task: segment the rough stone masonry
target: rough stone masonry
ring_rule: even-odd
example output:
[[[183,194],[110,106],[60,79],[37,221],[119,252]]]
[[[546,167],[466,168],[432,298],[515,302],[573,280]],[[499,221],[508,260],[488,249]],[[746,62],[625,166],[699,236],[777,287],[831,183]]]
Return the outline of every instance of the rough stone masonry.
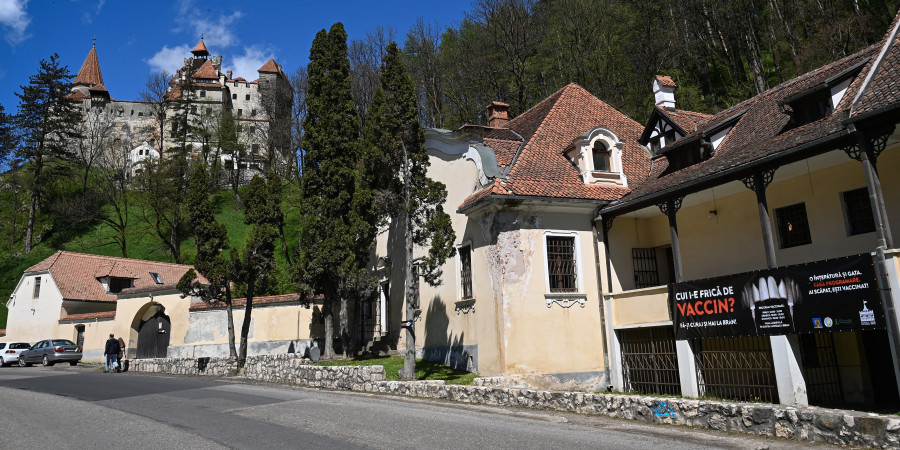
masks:
[[[804,441],[883,448],[900,448],[900,418],[869,413],[811,407],[795,407],[758,403],[741,403],[614,394],[537,390],[489,385],[471,386],[447,385],[442,381],[385,381],[385,369],[381,366],[316,366],[295,354],[248,356],[242,375],[248,379],[304,386],[426,398],[485,405],[522,407],[532,409],[602,415],[622,419],[671,424],[722,431],[736,432]],[[237,364],[234,358],[140,359],[132,361],[131,367],[134,371],[207,376],[236,376]]]

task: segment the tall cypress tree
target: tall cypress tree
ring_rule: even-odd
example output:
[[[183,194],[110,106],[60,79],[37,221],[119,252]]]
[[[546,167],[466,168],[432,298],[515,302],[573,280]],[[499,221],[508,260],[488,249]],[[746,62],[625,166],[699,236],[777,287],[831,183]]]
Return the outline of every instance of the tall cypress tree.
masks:
[[[365,135],[368,164],[371,168],[372,187],[380,191],[378,196],[382,201],[381,213],[391,218],[402,238],[405,258],[404,287],[406,306],[406,350],[404,367],[400,374],[402,379],[415,379],[415,311],[419,308],[416,287],[420,277],[434,287],[441,283],[441,267],[447,259],[455,254],[455,237],[450,217],[443,209],[447,193],[444,185],[427,177],[429,161],[424,145],[424,133],[418,122],[416,95],[411,79],[401,60],[401,52],[393,42],[387,48],[382,67],[381,86],[373,101]],[[424,255],[420,258],[414,259],[417,253]]]
[[[12,165],[27,164],[32,173],[30,190],[31,194],[25,241],[25,254],[32,250],[33,233],[37,210],[42,197],[47,193],[48,185],[55,176],[63,176],[62,163],[72,160],[73,156],[69,143],[78,137],[77,126],[81,120],[81,110],[78,104],[65,98],[70,92],[72,76],[66,66],[60,64],[58,55],[54,54],[47,60],[41,60],[38,72],[30,77],[28,84],[20,87],[21,91],[16,93],[19,100],[19,111],[15,119],[15,124],[20,131],[22,139],[15,151],[15,160]]]
[[[333,304],[338,298],[346,302],[349,295],[359,284],[352,281],[360,278],[358,254],[361,242],[368,238],[368,233],[363,231],[369,225],[356,214],[361,152],[355,108],[350,88],[350,67],[348,58],[347,35],[341,23],[335,23],[328,32],[321,30],[316,36],[311,47],[307,99],[307,115],[303,122],[304,134],[305,163],[301,187],[300,249],[295,275],[303,291],[324,296],[323,313],[325,321],[325,358],[332,358],[334,354]]]

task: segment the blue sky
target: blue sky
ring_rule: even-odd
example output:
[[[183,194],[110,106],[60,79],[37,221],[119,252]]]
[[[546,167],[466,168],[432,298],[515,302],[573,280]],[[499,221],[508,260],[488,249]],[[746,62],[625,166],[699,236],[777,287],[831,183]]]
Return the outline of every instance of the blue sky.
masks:
[[[40,60],[56,52],[75,75],[91,47],[94,36],[105,84],[114,99],[136,100],[150,73],[164,69],[173,72],[203,35],[211,54],[224,56],[223,69],[250,80],[258,78],[256,70],[272,56],[289,73],[308,62],[309,48],[316,33],[338,21],[343,22],[351,39],[360,39],[377,26],[392,27],[400,44],[420,16],[427,23],[436,24],[442,29],[459,23],[470,6],[470,0],[418,1],[414,0],[278,1],[201,1],[185,0],[170,2],[84,0],[0,0],[0,101],[9,113],[17,110],[18,98],[14,95],[37,69]]]

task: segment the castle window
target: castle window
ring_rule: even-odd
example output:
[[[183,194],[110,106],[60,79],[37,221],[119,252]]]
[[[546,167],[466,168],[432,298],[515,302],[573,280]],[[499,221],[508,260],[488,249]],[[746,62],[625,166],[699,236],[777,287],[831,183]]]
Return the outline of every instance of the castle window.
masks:
[[[238,109],[237,114],[238,117],[242,117],[242,109]]]
[[[204,90],[200,90],[200,96],[201,98],[206,97],[206,91]]]
[[[236,127],[236,131],[239,133],[243,131],[243,129],[242,125],[237,125]]]
[[[875,222],[867,188],[863,187],[854,190],[846,191],[841,194],[843,202],[848,235],[855,235],[867,233],[875,231]]]
[[[593,169],[595,171],[610,172],[609,155],[609,150],[603,141],[598,140],[594,144],[592,149]]]
[[[576,236],[569,234],[545,234],[545,248],[547,271],[547,286],[550,293],[566,293],[579,292],[578,268]]]
[[[234,101],[237,97],[237,94],[232,94],[232,98]]]
[[[471,250],[471,245],[465,245],[458,248],[460,272],[460,295],[462,300],[474,298],[473,290],[472,273]]]
[[[250,94],[248,94],[245,96],[245,100],[248,100],[249,102],[250,98]]]
[[[251,116],[256,116],[256,111],[257,110],[253,109],[251,111]]]
[[[191,114],[196,114],[197,112],[197,107],[195,106],[191,106]]]
[[[796,204],[774,209],[780,245],[782,249],[809,244],[811,243],[811,236],[808,223],[808,219],[804,203],[798,203]]]
[[[252,151],[254,154],[258,153],[259,149],[259,144],[252,144]]]
[[[139,112],[138,115],[139,117],[143,117],[144,113],[143,112]]]

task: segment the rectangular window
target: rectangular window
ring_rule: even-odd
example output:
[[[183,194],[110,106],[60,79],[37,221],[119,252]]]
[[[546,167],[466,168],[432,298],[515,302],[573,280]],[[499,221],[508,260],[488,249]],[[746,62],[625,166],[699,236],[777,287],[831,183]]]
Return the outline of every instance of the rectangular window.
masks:
[[[149,272],[150,275],[156,284],[163,284],[163,281],[161,277],[158,273],[154,272]]]
[[[259,150],[259,144],[252,144],[252,151],[254,154],[258,152]]]
[[[566,236],[546,236],[546,242],[547,264],[550,293],[557,293],[578,292],[575,252],[575,238]]]
[[[255,116],[254,117],[256,116],[256,111],[257,110],[253,109],[251,111],[251,116]]]
[[[633,264],[635,287],[637,289],[660,286],[657,254],[656,248],[632,248]]]
[[[125,289],[132,287],[132,280],[128,278],[111,277],[109,283],[109,293],[118,293]]]
[[[237,116],[240,117],[242,116],[242,109],[238,109]]]
[[[462,299],[473,299],[472,267],[471,256],[471,245],[467,245],[458,248],[460,265],[460,281],[461,295]]]
[[[236,127],[236,131],[239,133],[243,131],[242,128],[243,128],[242,125],[237,125]]]
[[[197,112],[197,107],[195,106],[191,106],[191,114],[196,114]]]
[[[863,187],[858,189],[842,192],[848,234],[851,235],[863,234],[875,231],[875,222],[867,188]]]
[[[249,101],[250,99],[250,94],[248,94],[245,96],[245,100]]]
[[[775,209],[775,215],[780,244],[781,249],[810,244],[811,242],[811,236],[804,202]]]
[[[35,277],[35,282],[33,290],[33,298],[39,298],[40,294],[41,286],[41,277]]]
[[[232,98],[233,100],[237,98],[237,94],[232,94]],[[236,86],[236,83],[235,84]]]
[[[206,97],[206,91],[204,90],[200,90],[200,96],[201,98]]]

